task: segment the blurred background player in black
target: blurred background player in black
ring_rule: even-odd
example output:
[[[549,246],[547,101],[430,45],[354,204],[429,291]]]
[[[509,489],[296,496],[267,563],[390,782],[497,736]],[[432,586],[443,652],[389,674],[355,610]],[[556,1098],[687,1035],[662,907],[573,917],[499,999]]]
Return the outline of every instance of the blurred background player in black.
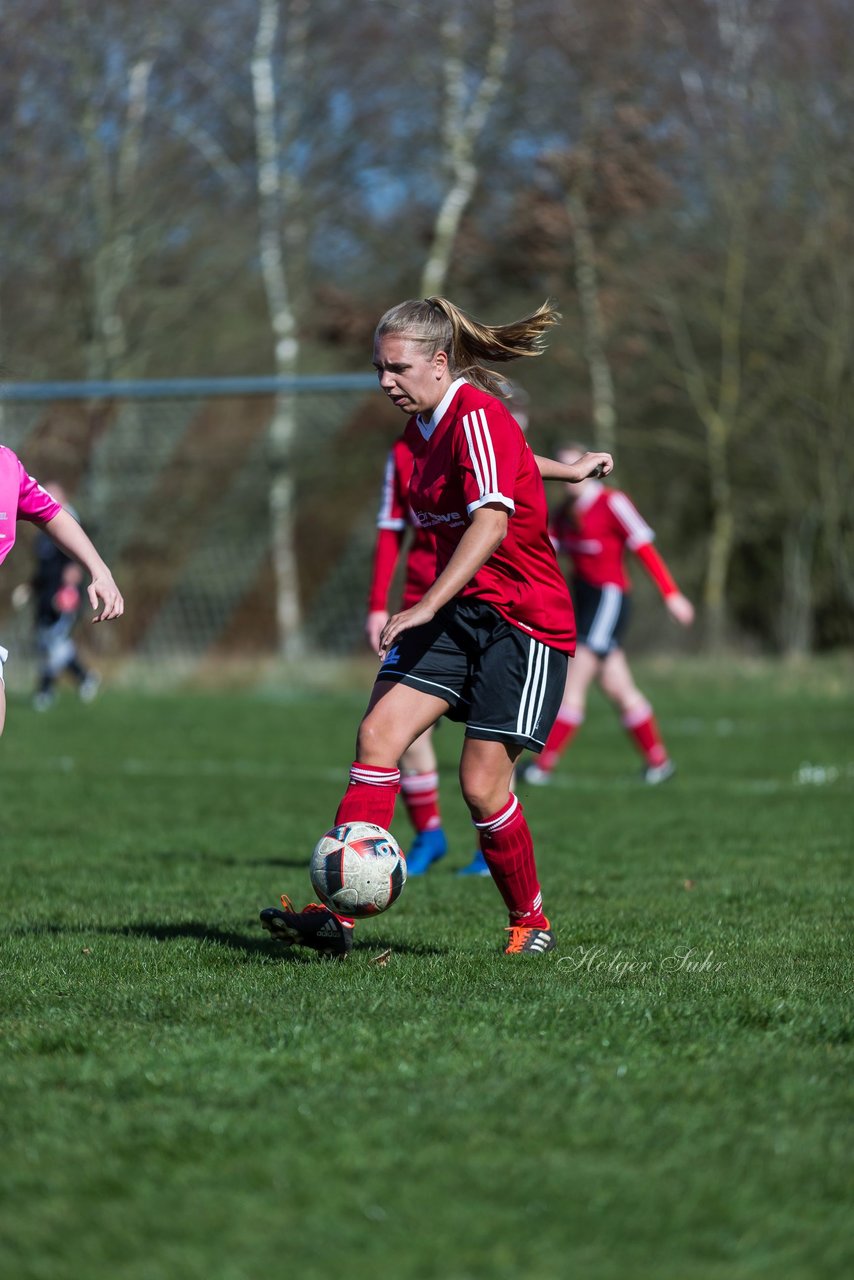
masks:
[[[20,606],[32,600],[34,608],[35,637],[39,656],[38,684],[33,699],[33,706],[40,711],[48,710],[55,700],[57,680],[66,672],[76,683],[81,701],[89,702],[96,696],[100,683],[100,677],[81,662],[73,636],[81,611],[83,571],[80,565],[63,551],[46,532],[40,531],[34,543],[35,559],[34,574],[30,584],[15,589],[15,603]],[[78,514],[69,503],[63,486],[57,482],[48,482],[42,487],[80,524]]]

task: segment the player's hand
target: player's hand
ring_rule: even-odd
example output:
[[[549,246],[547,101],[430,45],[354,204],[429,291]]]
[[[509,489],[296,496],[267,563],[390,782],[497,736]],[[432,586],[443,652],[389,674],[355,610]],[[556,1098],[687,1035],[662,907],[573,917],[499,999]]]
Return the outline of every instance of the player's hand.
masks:
[[[22,583],[15,586],[12,592],[11,601],[13,608],[17,611],[22,609],[27,606],[31,599],[32,595],[32,589],[30,585],[26,583]]]
[[[93,610],[98,611],[100,601],[102,606],[100,614],[92,619],[93,623],[120,618],[124,611],[124,600],[108,570],[95,576],[88,587],[88,597]]]
[[[385,610],[376,610],[368,613],[365,624],[365,633],[369,646],[375,654],[379,653],[381,633],[389,618],[389,613]]]
[[[678,592],[666,597],[665,604],[672,617],[683,626],[689,626],[693,623],[695,615],[694,606],[685,596]]]
[[[598,478],[608,475],[613,471],[614,465],[612,455],[606,452],[591,452],[586,453],[575,463],[570,466],[578,473],[572,478],[577,482],[589,478]]]
[[[396,639],[402,632],[423,625],[432,620],[436,611],[422,601],[409,609],[390,617],[383,628],[379,639],[378,654],[381,660],[385,659]]]

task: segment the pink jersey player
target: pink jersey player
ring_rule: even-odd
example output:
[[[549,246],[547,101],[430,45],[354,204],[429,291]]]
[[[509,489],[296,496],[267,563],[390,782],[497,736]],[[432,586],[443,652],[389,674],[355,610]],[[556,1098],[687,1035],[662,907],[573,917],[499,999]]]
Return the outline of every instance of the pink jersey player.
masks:
[[[16,522],[20,519],[44,525],[58,515],[62,508],[36,480],[28,474],[17,456],[7,447],[0,445],[0,564],[12,549],[16,539]]]
[[[92,620],[96,622],[118,618],[123,612],[123,601],[109,569],[76,520],[27,472],[19,459],[11,449],[0,445],[0,563],[12,550],[16,537],[16,523],[20,518],[41,526],[67,555],[81,563],[91,576],[88,593],[93,609],[97,610],[100,602],[102,611]],[[9,653],[0,646],[0,733],[5,721],[5,686],[3,682],[3,665]]]

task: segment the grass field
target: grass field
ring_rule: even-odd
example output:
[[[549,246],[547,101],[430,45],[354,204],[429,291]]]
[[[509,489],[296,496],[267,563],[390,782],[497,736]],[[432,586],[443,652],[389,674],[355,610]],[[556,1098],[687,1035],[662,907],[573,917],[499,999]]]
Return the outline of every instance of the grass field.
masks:
[[[851,941],[847,899],[854,839],[854,684],[851,665],[837,660],[801,672],[769,668],[714,673],[694,666],[642,672],[680,771],[667,786],[644,790],[631,749],[599,701],[551,788],[523,792],[560,951],[538,960],[501,957],[503,915],[493,883],[455,878],[474,846],[454,777],[460,730],[447,725],[438,736],[451,855],[425,878],[411,881],[393,911],[360,929],[354,954],[344,965],[278,949],[257,926],[257,911],[285,892],[308,899],[307,852],[334,815],[366,689],[145,694],[110,689],[89,708],[67,696],[43,717],[14,696],[0,749],[3,1051],[0,1274],[15,1280],[235,1280],[262,1275],[445,1280],[826,1279],[854,1275],[852,1149]],[[409,833],[401,810],[395,828],[405,847]]]

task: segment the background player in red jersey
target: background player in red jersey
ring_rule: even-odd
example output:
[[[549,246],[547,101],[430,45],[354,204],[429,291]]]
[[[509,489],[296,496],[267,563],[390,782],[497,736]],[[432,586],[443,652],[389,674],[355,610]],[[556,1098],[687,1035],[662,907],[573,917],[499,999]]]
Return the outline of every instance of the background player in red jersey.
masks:
[[[543,908],[531,837],[519,800],[509,791],[515,763],[524,748],[540,750],[560,704],[574,633],[572,604],[548,534],[548,517],[542,478],[519,425],[499,398],[502,383],[481,361],[504,361],[541,354],[543,334],[560,318],[550,303],[516,323],[491,327],[476,322],[443,298],[400,303],[384,315],[376,331],[373,360],[383,391],[409,418],[405,435],[414,457],[409,499],[420,526],[434,532],[437,576],[418,603],[389,618],[378,641],[382,664],[359,733],[349,786],[336,815],[336,824],[365,820],[389,828],[400,783],[398,761],[414,740],[444,714],[467,725],[459,769],[461,787],[491,873],[508,910],[510,935],[504,954],[542,954],[556,944]],[[352,947],[352,923],[315,904],[298,913],[285,897],[282,908],[263,909],[260,922],[277,938],[343,957]],[[601,465],[607,474],[613,463],[608,455],[592,454],[565,468],[565,479],[582,479]]]
[[[679,590],[666,565],[653,546],[654,533],[625,494],[590,478],[567,487],[569,496],[551,521],[552,538],[558,550],[569,555],[573,570],[573,594],[578,632],[577,651],[568,673],[563,701],[541,755],[519,771],[523,782],[547,784],[560,757],[584,719],[588,689],[595,679],[621,715],[622,723],[645,760],[643,778],[649,784],[658,784],[673,775],[674,767],[665,748],[649,702],[635,684],[621,642],[628,619],[630,583],[625,565],[625,551],[633,551],[658,587],[670,615],[683,626],[690,626],[694,618],[694,606]],[[570,465],[584,455],[582,446],[572,445],[558,453],[559,461]]]
[[[384,474],[365,627],[368,642],[375,653],[379,652],[380,635],[389,618],[388,595],[409,529],[413,535],[407,553],[402,608],[407,608],[419,601],[436,577],[436,546],[432,534],[415,521],[409,503],[409,485],[413,464],[412,452],[402,436],[390,449]],[[439,778],[431,726],[407,748],[399,762],[401,793],[416,837],[406,854],[408,876],[423,874],[432,863],[442,858],[447,853],[447,839],[443,829],[439,804]]]

